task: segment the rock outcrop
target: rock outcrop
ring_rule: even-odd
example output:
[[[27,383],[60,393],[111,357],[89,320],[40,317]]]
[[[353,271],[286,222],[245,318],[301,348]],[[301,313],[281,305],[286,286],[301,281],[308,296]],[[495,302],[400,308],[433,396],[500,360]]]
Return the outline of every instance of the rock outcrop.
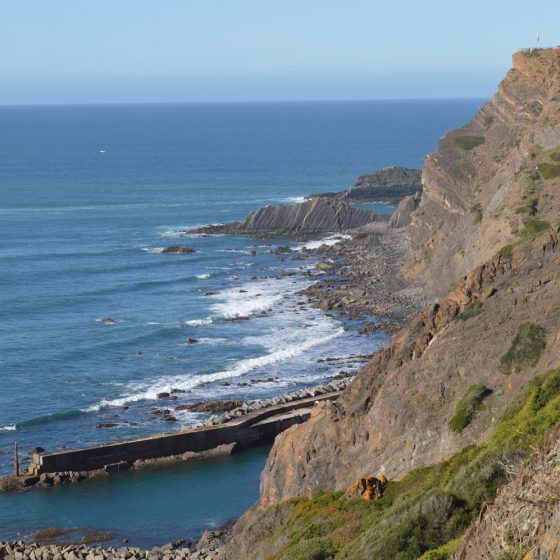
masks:
[[[244,234],[258,236],[285,235],[306,236],[316,234],[335,233],[362,226],[375,221],[387,221],[389,216],[354,208],[342,200],[319,197],[313,197],[299,204],[288,206],[267,206],[250,213],[244,221],[203,227],[192,231],[191,233],[224,234]]]
[[[171,253],[188,254],[193,253],[196,251],[192,248],[187,246],[171,246],[161,250],[162,255],[163,254],[173,254]]]
[[[352,201],[387,201],[397,204],[403,197],[413,195],[422,189],[422,184],[421,179],[422,173],[420,170],[401,167],[388,167],[376,171],[371,174],[359,176],[350,190],[346,194],[347,198]]]
[[[419,192],[414,195],[407,196],[402,199],[396,209],[389,222],[389,228],[399,228],[407,226],[411,223],[412,215],[420,203],[421,193]]]

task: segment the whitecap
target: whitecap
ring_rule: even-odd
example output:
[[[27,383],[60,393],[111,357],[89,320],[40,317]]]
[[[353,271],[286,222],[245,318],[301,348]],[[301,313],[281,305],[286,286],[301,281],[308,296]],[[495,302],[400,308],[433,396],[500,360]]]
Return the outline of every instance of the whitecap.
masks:
[[[163,238],[195,237],[199,237],[206,234],[188,233],[189,231],[206,227],[217,226],[224,225],[221,223],[215,223],[213,224],[196,224],[176,226],[163,226],[159,228],[158,237]]]
[[[209,273],[206,273],[202,274],[198,274],[197,273],[196,278],[202,280],[210,278],[210,274]]]
[[[209,317],[208,317],[204,319],[198,319],[188,320],[184,323],[190,326],[201,326],[208,325],[214,322],[213,318]]]
[[[164,249],[164,247],[141,247],[141,250],[151,254],[161,254],[161,253]]]
[[[315,346],[323,344],[344,334],[344,328],[340,327],[323,336],[310,338],[298,344],[294,344],[258,357],[248,358],[240,360],[229,368],[218,372],[196,376],[177,376],[161,379],[152,385],[132,384],[128,387],[128,395],[120,398],[109,400],[105,400],[84,410],[88,412],[95,411],[108,407],[118,407],[129,403],[147,400],[156,400],[159,393],[169,392],[173,389],[190,390],[202,384],[210,383],[238,377],[247,374],[256,369],[272,365],[298,356]]]
[[[0,432],[4,431],[7,432],[16,431],[17,428],[15,424],[13,425],[0,426]]]
[[[306,249],[315,249],[325,245],[330,247],[339,243],[345,240],[352,239],[352,236],[347,234],[340,234],[331,236],[317,240],[309,241],[305,243],[300,244],[293,249],[299,251]]]

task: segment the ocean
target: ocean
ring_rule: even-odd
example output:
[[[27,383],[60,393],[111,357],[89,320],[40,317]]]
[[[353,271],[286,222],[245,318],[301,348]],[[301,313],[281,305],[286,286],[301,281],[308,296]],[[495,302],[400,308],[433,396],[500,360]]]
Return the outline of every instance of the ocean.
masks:
[[[311,282],[302,272],[314,266],[313,258],[297,261],[272,254],[278,245],[304,246],[291,239],[256,240],[238,236],[191,236],[183,232],[196,226],[240,219],[255,208],[268,204],[294,204],[308,194],[349,188],[356,176],[389,165],[419,167],[444,132],[469,120],[483,100],[333,102],[0,107],[0,474],[11,471],[13,442],[17,441],[25,459],[34,446],[51,449],[87,445],[171,429],[150,409],[165,406],[156,394],[178,389],[176,405],[208,399],[256,399],[317,384],[337,373],[337,362],[318,362],[322,358],[375,352],[387,339],[383,333],[360,335],[347,320],[304,305],[298,292]],[[102,527],[146,546],[187,535],[191,538],[207,526],[218,525],[240,514],[258,497],[258,473],[264,464],[266,448],[219,461],[162,472],[117,477],[112,481],[6,497],[0,494],[0,536],[22,534],[43,526]],[[229,507],[195,492],[188,500],[171,499],[172,492],[156,492],[157,487],[225,485],[234,472],[247,482],[230,490]],[[106,492],[119,499],[119,516],[105,516],[98,498]],[[195,425],[206,416],[182,410],[172,429]],[[196,249],[193,254],[160,254],[162,247],[180,244]],[[167,508],[160,524],[149,515],[154,500]],[[90,499],[89,516],[75,514]],[[391,207],[379,203],[377,210],[391,211]]]

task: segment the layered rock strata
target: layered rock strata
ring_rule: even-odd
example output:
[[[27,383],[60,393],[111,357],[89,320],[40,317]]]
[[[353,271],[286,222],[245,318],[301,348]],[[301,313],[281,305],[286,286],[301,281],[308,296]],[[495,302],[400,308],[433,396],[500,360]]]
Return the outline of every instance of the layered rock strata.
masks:
[[[244,221],[218,225],[207,226],[190,231],[191,233],[208,234],[243,234],[257,236],[290,235],[301,237],[317,234],[338,233],[349,229],[356,228],[375,221],[382,222],[388,221],[389,216],[354,208],[344,201],[327,199],[322,197],[314,197],[299,204],[288,206],[267,206],[250,213]]]

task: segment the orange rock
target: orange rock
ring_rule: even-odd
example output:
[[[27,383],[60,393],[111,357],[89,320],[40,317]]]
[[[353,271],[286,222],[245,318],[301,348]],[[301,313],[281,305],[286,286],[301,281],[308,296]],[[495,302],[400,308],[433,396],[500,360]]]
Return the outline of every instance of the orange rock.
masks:
[[[383,495],[384,488],[388,482],[387,478],[383,474],[378,477],[371,476],[358,479],[346,492],[344,496],[345,499],[360,498],[368,501],[380,499]]]

